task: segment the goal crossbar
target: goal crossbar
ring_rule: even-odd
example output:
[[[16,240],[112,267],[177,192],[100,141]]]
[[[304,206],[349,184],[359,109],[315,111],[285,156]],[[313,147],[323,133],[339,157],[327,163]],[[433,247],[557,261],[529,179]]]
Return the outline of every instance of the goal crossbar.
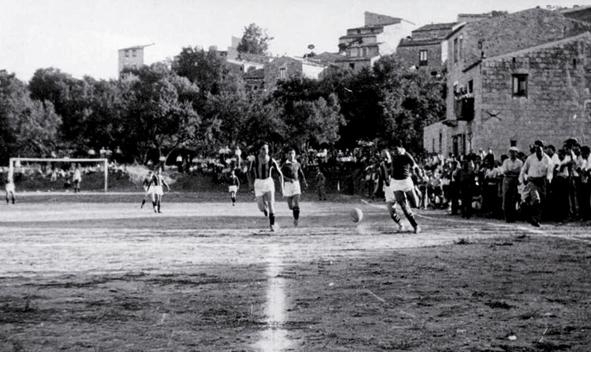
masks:
[[[94,159],[84,158],[76,159],[78,158],[56,158],[58,159],[50,158],[52,159],[44,158],[32,158],[14,157],[9,158],[9,175],[14,175],[14,165],[17,161],[20,162],[48,163],[53,163],[57,162],[66,163],[103,163],[104,167],[104,191],[107,192],[108,190],[108,159],[104,158],[98,158]]]

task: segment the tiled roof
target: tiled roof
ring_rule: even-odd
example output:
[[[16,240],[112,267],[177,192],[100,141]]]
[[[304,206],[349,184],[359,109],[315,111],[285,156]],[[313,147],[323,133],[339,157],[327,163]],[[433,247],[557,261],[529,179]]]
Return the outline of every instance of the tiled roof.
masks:
[[[457,24],[459,23],[456,22],[453,22],[449,23],[444,23],[428,24],[414,30],[413,32],[417,31],[421,31],[444,30],[450,30]]]

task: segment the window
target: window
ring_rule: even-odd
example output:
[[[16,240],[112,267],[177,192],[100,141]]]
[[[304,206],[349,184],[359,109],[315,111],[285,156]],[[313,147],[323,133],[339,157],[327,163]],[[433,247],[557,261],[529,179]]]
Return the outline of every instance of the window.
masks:
[[[470,80],[468,83],[468,93],[471,94],[474,92],[473,80]]]
[[[125,50],[125,57],[127,58],[131,57],[129,55],[129,51],[127,50]]]
[[[132,56],[135,57],[137,56],[137,53],[135,49],[133,50],[132,51]]]
[[[515,97],[528,97],[528,74],[514,74],[512,77],[512,95]]]
[[[459,55],[459,60],[462,60],[463,58],[463,36],[460,36],[459,39],[459,49],[458,47],[459,52],[458,57]]]
[[[426,50],[420,50],[419,55],[419,66],[427,66],[428,64],[428,51]]]
[[[363,47],[365,48],[362,48],[362,55],[363,57],[367,57],[367,52],[368,54],[367,47]]]
[[[453,51],[454,63],[457,63],[458,61],[458,40],[456,37],[453,42]]]
[[[285,67],[281,67],[280,69],[279,67],[279,79],[282,80],[286,80],[287,78],[287,71]]]
[[[357,48],[354,48],[350,49],[350,56],[353,57],[357,57],[359,54],[359,49]]]

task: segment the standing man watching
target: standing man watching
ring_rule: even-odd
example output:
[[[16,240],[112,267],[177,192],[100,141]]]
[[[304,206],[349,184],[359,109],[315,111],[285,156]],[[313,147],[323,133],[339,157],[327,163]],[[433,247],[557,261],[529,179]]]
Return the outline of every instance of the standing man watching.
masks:
[[[509,147],[509,158],[505,159],[502,165],[503,184],[502,185],[502,202],[505,219],[507,223],[511,223],[515,221],[516,213],[516,206],[518,199],[518,192],[519,176],[524,163],[519,159],[517,157],[519,150],[516,146]]]
[[[536,140],[533,147],[534,153],[528,156],[522,168],[520,176],[525,186],[524,190],[525,196],[525,206],[527,210],[526,214],[528,218],[528,222],[534,226],[539,228],[542,211],[542,207],[545,202],[546,198],[547,183],[551,180],[553,171],[550,157],[543,152],[544,144],[541,140]]]

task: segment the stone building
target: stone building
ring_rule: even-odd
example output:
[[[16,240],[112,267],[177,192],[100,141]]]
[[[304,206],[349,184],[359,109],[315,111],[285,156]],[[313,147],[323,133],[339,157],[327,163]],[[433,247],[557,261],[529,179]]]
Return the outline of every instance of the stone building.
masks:
[[[283,56],[274,59],[265,66],[264,76],[265,80],[265,91],[272,92],[279,80],[287,80],[291,78],[305,78],[317,80],[321,77],[327,66],[323,64],[308,59],[298,57]]]
[[[396,51],[396,57],[405,67],[412,67],[427,71],[433,75],[441,74],[444,69],[447,51],[446,42],[445,38],[452,30],[457,23],[453,22],[449,23],[429,24],[412,31],[412,35],[403,39],[400,43]]]
[[[118,73],[120,74],[125,68],[138,69],[144,65],[144,48],[145,48],[154,44],[148,45],[143,45],[124,48],[118,50]]]
[[[395,53],[397,47],[401,40],[409,35],[414,26],[411,22],[399,18],[382,15],[369,12],[365,12],[365,21],[364,26],[348,29],[346,35],[339,37],[339,52],[341,56],[336,62],[340,67],[350,69],[357,72],[363,68],[371,67],[375,61],[382,56]]]
[[[497,154],[504,153],[511,144],[515,144],[526,150],[536,137],[559,146],[568,137],[573,136],[584,142],[588,141],[590,123],[588,109],[591,102],[589,77],[591,73],[590,24],[566,17],[560,12],[536,8],[511,14],[492,17],[460,25],[447,36],[448,48],[448,86],[445,127],[426,127],[425,131],[432,140],[436,129],[443,129],[442,140],[447,142],[446,147],[436,142],[435,147],[442,146],[444,153],[464,154],[491,147]]]

